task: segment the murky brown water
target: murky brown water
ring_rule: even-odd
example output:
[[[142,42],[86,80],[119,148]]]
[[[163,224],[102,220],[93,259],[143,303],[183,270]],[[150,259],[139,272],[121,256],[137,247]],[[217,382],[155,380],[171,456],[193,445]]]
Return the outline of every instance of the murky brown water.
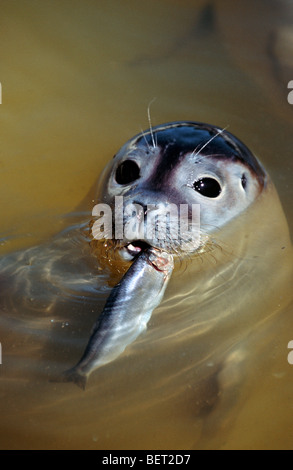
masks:
[[[259,156],[271,175],[281,199],[291,232],[293,228],[292,177],[293,106],[288,103],[288,82],[293,79],[293,9],[290,1],[155,1],[145,3],[130,1],[5,1],[1,2],[0,29],[0,79],[2,90],[0,146],[1,248],[3,254],[49,238],[67,223],[59,217],[76,209],[88,193],[104,165],[127,139],[147,126],[147,105],[155,98],[151,110],[153,124],[182,119],[203,121],[225,127],[240,138]],[[211,272],[207,265],[196,279],[203,311],[211,315],[218,299],[218,309],[251,309],[248,323],[252,328],[256,311],[258,335],[249,345],[251,357],[232,411],[233,421],[224,434],[222,417],[218,417],[216,435],[199,439],[206,417],[197,410],[200,401],[197,377],[205,378],[201,353],[203,345],[189,332],[191,299],[184,301],[179,278],[175,279],[176,302],[164,304],[153,319],[151,336],[146,335],[120,362],[103,368],[94,376],[85,393],[70,384],[56,384],[48,381],[50,371],[69,366],[79,355],[96,313],[74,306],[72,314],[67,310],[26,317],[21,307],[18,314],[2,315],[0,341],[2,345],[0,420],[0,449],[30,448],[179,449],[208,447],[223,448],[293,448],[293,367],[287,363],[287,343],[293,339],[291,288],[287,283],[291,254],[276,260],[272,255],[272,246],[286,231],[278,208],[270,201],[246,221],[245,231],[268,234],[264,241],[254,245],[253,254],[265,252],[261,275],[249,265],[250,278],[242,291],[240,270],[246,266],[241,264],[223,296],[213,284],[208,294],[202,289]],[[227,329],[216,329],[214,336],[209,336],[209,346],[215,355],[220,333],[228,344],[232,326],[228,323]],[[101,303],[106,294],[102,278],[100,287]],[[230,240],[239,240],[240,226]],[[213,407],[206,395],[206,413]],[[220,272],[221,260],[212,267]],[[83,208],[92,209],[88,198]],[[273,325],[268,325],[264,311]]]

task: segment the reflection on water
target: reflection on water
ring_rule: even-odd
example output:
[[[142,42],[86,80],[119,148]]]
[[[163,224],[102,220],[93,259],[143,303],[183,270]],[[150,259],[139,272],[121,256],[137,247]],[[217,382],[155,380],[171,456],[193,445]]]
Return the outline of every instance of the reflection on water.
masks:
[[[292,34],[293,11],[290,1],[250,2],[239,1],[215,2],[163,1],[137,5],[137,2],[47,1],[29,1],[2,1],[0,22],[2,103],[1,110],[0,194],[3,208],[1,219],[1,247],[3,255],[26,246],[44,242],[43,248],[33,252],[35,266],[40,269],[52,236],[68,226],[72,228],[53,240],[60,257],[52,260],[48,271],[48,292],[39,288],[37,274],[26,297],[21,296],[29,281],[25,271],[32,273],[31,261],[25,263],[19,285],[9,285],[7,271],[1,270],[1,293],[4,298],[0,324],[0,340],[2,347],[0,448],[118,448],[179,449],[195,447],[250,448],[292,448],[292,406],[293,370],[287,361],[289,340],[293,340],[291,290],[288,286],[291,257],[285,222],[276,197],[272,192],[229,233],[223,233],[224,246],[195,269],[192,286],[180,270],[175,275],[164,302],[153,316],[147,333],[117,362],[100,369],[84,392],[70,384],[57,384],[49,381],[52,375],[75,362],[87,340],[89,331],[109,292],[107,273],[98,269],[76,225],[86,220],[92,206],[90,191],[104,165],[127,139],[147,126],[147,105],[156,97],[151,109],[153,124],[180,119],[203,121],[229,128],[255,152],[269,171],[278,191],[291,231],[293,227],[292,198],[292,107],[288,102],[288,82],[293,79]],[[216,375],[223,356],[228,350],[230,361],[221,378],[223,384],[243,371],[237,393],[221,401]],[[235,338],[245,338],[250,354],[246,367],[232,368],[243,363],[241,352],[234,350]],[[209,429],[215,422],[219,428],[214,436]],[[70,219],[63,214],[80,210]],[[82,294],[76,279],[83,278]],[[224,414],[217,414],[218,409],[227,410]]]

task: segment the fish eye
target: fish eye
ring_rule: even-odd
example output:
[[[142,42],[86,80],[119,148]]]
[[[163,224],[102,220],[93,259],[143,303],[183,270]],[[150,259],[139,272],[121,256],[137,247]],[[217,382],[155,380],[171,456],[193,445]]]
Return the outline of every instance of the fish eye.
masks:
[[[204,177],[205,178],[201,178],[193,183],[193,188],[202,195],[206,197],[213,198],[215,198],[219,196],[222,190],[220,185],[218,181],[214,178]]]
[[[115,177],[117,183],[123,185],[131,183],[136,180],[140,177],[140,169],[136,162],[132,160],[126,160],[120,164],[117,168],[116,170]]]

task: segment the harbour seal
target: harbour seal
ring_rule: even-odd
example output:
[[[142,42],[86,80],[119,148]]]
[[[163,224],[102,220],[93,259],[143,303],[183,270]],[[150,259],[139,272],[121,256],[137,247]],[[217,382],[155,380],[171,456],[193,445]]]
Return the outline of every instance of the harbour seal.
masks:
[[[115,197],[123,196],[124,201],[144,208],[143,213],[124,213],[123,226],[134,219],[139,226],[150,213],[148,206],[161,204],[200,204],[200,239],[193,250],[192,241],[179,237],[174,244],[172,238],[148,237],[115,240],[105,237],[97,240],[93,235],[94,218],[90,225],[71,227],[46,245],[9,256],[1,260],[1,275],[5,282],[2,291],[2,319],[22,309],[21,317],[30,318],[32,328],[44,329],[44,312],[53,320],[48,350],[55,353],[63,369],[65,332],[54,328],[58,318],[71,318],[72,327],[84,328],[87,310],[97,314],[109,292],[105,287],[105,280],[116,281],[143,252],[149,248],[168,252],[174,256],[175,266],[162,303],[154,312],[146,330],[121,356],[100,369],[92,383],[100,429],[113,435],[113,446],[155,447],[153,425],[159,426],[160,436],[165,435],[163,447],[185,446],[208,447],[213,441],[217,447],[225,433],[217,433],[214,442],[210,436],[224,426],[226,431],[255,377],[254,368],[260,367],[276,330],[276,320],[289,300],[288,294],[291,281],[292,251],[286,220],[272,182],[261,164],[241,141],[226,131],[215,126],[194,122],[174,122],[155,127],[136,136],[126,143],[105,169],[97,185],[95,204],[106,204],[114,210]],[[172,235],[174,221],[170,217],[166,231]],[[49,289],[50,302],[44,302],[44,289]],[[145,423],[138,436],[136,430],[138,421]],[[75,354],[77,359],[81,348],[79,342]],[[184,429],[184,438],[178,435],[179,428]],[[56,352],[58,334],[61,340]]]
[[[266,186],[267,182],[266,173],[256,158],[240,140],[226,131],[215,126],[196,122],[173,122],[156,127],[138,135],[125,144],[106,168],[98,184],[96,200],[107,204],[114,210],[115,198],[123,196],[123,204],[142,207],[144,213],[124,214],[123,227],[130,223],[132,218],[142,218],[137,222],[146,225],[148,217],[152,217],[152,207],[156,208],[172,204],[178,209],[176,217],[182,205],[187,207],[188,222],[191,223],[191,207],[197,204],[200,208],[200,222],[202,239],[199,243],[203,247],[210,234],[218,230],[244,211],[256,199]],[[177,226],[172,230],[172,215],[167,227],[170,237],[160,237],[160,226],[152,235],[150,242],[153,246],[175,252],[198,251],[199,247],[184,243],[184,235],[173,240],[172,234],[176,232]],[[137,235],[132,240],[128,233],[128,242],[125,238],[119,240],[121,246],[125,246],[129,253],[135,241],[148,242],[147,233],[142,233],[142,240]],[[145,232],[138,227],[137,232]],[[178,224],[177,216],[173,223]],[[107,239],[107,233],[102,237]]]

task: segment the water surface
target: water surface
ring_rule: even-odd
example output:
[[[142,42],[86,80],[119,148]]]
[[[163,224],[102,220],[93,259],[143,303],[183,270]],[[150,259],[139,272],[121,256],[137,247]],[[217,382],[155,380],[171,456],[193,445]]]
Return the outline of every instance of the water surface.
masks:
[[[292,153],[293,109],[287,101],[289,81],[293,79],[293,9],[290,1],[212,1],[150,1],[144,4],[133,1],[31,1],[3,0],[1,4],[0,33],[0,79],[2,90],[0,146],[1,254],[48,240],[66,226],[81,220],[78,215],[68,218],[64,216],[73,211],[90,211],[92,202],[88,194],[103,167],[126,140],[148,126],[147,108],[152,99],[151,112],[153,124],[181,119],[202,121],[226,127],[246,143],[259,157],[270,173],[278,191],[291,231],[293,227]],[[26,316],[23,309],[2,316],[0,337],[2,343],[0,449],[56,448],[74,448],[113,449],[117,448],[180,449],[210,445],[206,442],[198,444],[203,417],[196,417],[196,380],[191,379],[189,340],[173,348],[166,340],[159,344],[154,335],[151,350],[143,339],[130,368],[126,358],[118,367],[113,364],[100,370],[85,393],[71,385],[50,383],[48,377],[50,372],[77,359],[91,325],[109,290],[101,274],[98,299],[94,309],[88,312],[86,303],[76,302],[72,312],[67,309]],[[275,335],[260,338],[270,353],[261,363],[247,399],[237,408],[236,419],[224,440],[215,438],[215,448],[292,448],[293,426],[293,368],[287,362],[287,343],[293,339],[292,309],[290,305],[283,308],[283,315]],[[169,311],[166,304],[154,321],[172,337],[171,318],[175,326],[180,314],[180,291],[177,305]],[[260,302],[265,307],[265,289],[261,287]],[[265,224],[270,216],[268,210],[258,224]],[[268,257],[267,271],[274,270]],[[253,353],[262,354],[259,343]],[[291,292],[288,288],[285,297],[290,300]],[[14,304],[21,305],[21,299],[16,298]]]

